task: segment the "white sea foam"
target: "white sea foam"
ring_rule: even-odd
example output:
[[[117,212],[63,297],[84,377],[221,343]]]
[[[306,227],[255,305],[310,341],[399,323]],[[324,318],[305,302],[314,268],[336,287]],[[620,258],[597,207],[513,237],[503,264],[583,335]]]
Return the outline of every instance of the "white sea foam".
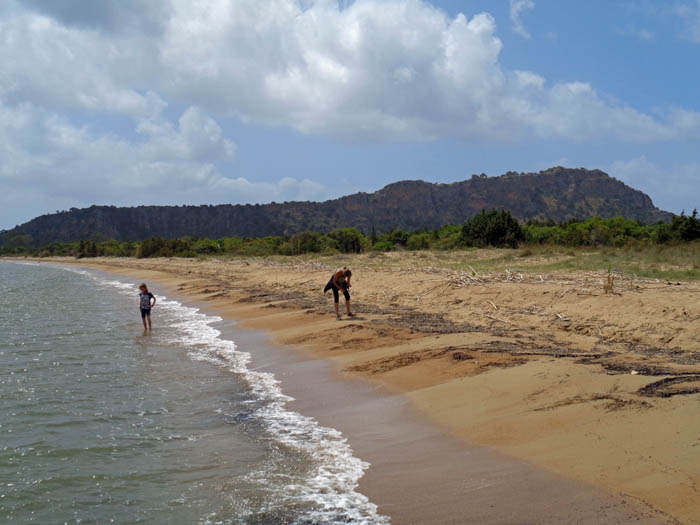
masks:
[[[257,401],[254,416],[264,423],[267,431],[278,441],[289,447],[313,458],[314,468],[302,483],[290,483],[280,488],[280,497],[284,500],[310,504],[315,510],[311,511],[305,522],[324,524],[339,523],[380,524],[389,523],[389,518],[378,513],[377,506],[356,490],[359,482],[369,464],[354,456],[352,450],[345,437],[338,430],[322,426],[314,419],[288,409],[286,405],[294,399],[282,393],[279,382],[272,373],[254,371],[247,368],[251,358],[249,353],[238,350],[234,342],[221,338],[221,332],[212,326],[223,319],[201,313],[198,309],[186,306],[177,301],[158,296],[158,309],[168,311],[176,321],[172,325],[178,335],[172,342],[185,346],[192,359],[211,363],[237,374],[245,379]],[[137,289],[133,284],[102,278],[88,271],[66,267],[64,268],[93,278],[100,284],[116,288],[125,293],[136,293]]]

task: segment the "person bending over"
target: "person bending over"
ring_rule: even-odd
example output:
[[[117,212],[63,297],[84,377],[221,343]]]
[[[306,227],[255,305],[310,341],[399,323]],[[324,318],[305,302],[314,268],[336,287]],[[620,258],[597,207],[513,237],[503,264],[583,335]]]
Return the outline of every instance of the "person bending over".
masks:
[[[324,294],[329,290],[333,291],[335,311],[337,319],[340,320],[341,316],[339,312],[339,293],[341,290],[345,298],[345,303],[348,317],[353,317],[354,315],[351,311],[351,303],[349,289],[351,286],[350,281],[352,274],[351,270],[345,266],[345,267],[337,269],[333,274],[324,289]]]

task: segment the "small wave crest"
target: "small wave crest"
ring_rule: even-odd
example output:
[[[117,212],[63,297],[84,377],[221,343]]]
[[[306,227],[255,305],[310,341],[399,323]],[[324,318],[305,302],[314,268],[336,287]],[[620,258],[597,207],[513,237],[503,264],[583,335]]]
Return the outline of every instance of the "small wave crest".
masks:
[[[238,350],[234,342],[221,337],[222,333],[212,325],[223,320],[218,317],[205,314],[174,300],[158,296],[158,309],[167,310],[175,320],[172,324],[174,336],[169,342],[185,346],[191,359],[210,363],[240,376],[246,381],[255,399],[253,417],[262,422],[266,432],[281,444],[313,459],[313,467],[301,484],[297,481],[283,484],[274,489],[277,501],[312,508],[300,523],[332,524],[339,523],[380,524],[389,523],[389,518],[378,513],[377,506],[355,489],[369,464],[354,456],[352,450],[345,437],[338,430],[322,426],[314,419],[288,409],[287,404],[294,399],[283,393],[279,382],[272,373],[249,370],[251,354]],[[135,285],[115,280],[102,278],[88,271],[66,267],[65,269],[91,277],[100,284],[116,288],[125,293],[137,293]],[[273,512],[274,502],[270,501],[270,508],[261,510]],[[251,473],[249,477],[264,476],[264,473]]]

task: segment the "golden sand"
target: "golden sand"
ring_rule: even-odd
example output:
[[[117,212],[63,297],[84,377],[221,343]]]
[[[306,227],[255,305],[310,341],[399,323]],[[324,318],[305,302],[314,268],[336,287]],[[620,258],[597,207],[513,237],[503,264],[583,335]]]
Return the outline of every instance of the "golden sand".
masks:
[[[332,313],[332,297],[321,293],[333,267],[301,260],[286,263],[267,260],[102,259],[79,263],[169,285],[173,290],[199,301],[206,301],[225,315],[242,320],[247,327],[268,330],[276,343],[298,347],[314,356],[332,360],[344,374],[369,379],[406,395],[425,416],[468,443],[488,446],[556,473],[636,498],[686,524],[700,522],[700,285],[647,280],[621,280],[606,294],[604,274],[529,275],[460,273],[431,268],[378,269],[376,264],[353,267],[352,294],[356,318],[337,321]]]

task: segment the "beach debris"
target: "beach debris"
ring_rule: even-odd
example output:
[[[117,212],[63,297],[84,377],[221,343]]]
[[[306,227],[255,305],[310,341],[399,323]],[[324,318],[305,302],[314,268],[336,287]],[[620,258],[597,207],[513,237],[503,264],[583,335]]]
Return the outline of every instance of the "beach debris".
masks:
[[[614,293],[614,276],[612,272],[610,267],[609,266],[608,271],[605,283],[604,282],[603,289],[605,294],[610,294]]]
[[[598,295],[608,284],[609,278],[611,282],[610,294],[621,295],[622,290],[641,291],[641,285],[671,285],[682,284],[661,281],[657,279],[641,279],[634,274],[628,274],[612,268],[604,272],[578,272],[575,276],[569,275],[528,274],[516,270],[506,269],[502,272],[491,273],[487,272],[477,272],[470,264],[467,270],[452,270],[445,268],[437,268],[431,266],[413,269],[413,273],[420,272],[435,275],[434,279],[427,279],[436,283],[420,295],[425,296],[436,291],[443,293],[450,288],[462,288],[487,285],[493,283],[543,284],[550,285],[559,284],[566,288],[556,294],[560,297],[572,293],[580,295]]]
[[[638,390],[639,395],[650,397],[659,397],[666,398],[678,395],[688,395],[700,393],[700,375],[696,374],[690,374],[675,377],[665,378],[647,385]]]
[[[479,315],[490,319],[496,321],[506,324],[510,324],[510,322],[506,320],[487,314],[486,314],[479,312],[474,311],[470,311],[471,314]]]
[[[461,361],[464,360],[472,360],[473,358],[472,356],[465,352],[461,351],[454,351],[452,355],[453,360]]]
[[[602,405],[606,412],[611,412],[624,409],[640,409],[651,408],[652,405],[646,401],[635,399],[628,399],[610,394],[595,394],[591,395],[579,395],[560,400],[555,403],[533,409],[537,412],[554,410],[560,408],[579,404],[604,401],[606,403]]]
[[[639,375],[639,372],[635,370],[631,370],[633,371],[630,371],[630,375]]]
[[[387,313],[391,316],[371,321],[374,323],[386,324],[408,328],[413,332],[448,334],[475,332],[481,331],[479,328],[466,323],[457,323],[445,318],[444,314],[439,314],[424,312],[408,308],[397,308],[390,312],[377,310],[376,313]],[[369,311],[366,313],[375,313],[374,311]]]

